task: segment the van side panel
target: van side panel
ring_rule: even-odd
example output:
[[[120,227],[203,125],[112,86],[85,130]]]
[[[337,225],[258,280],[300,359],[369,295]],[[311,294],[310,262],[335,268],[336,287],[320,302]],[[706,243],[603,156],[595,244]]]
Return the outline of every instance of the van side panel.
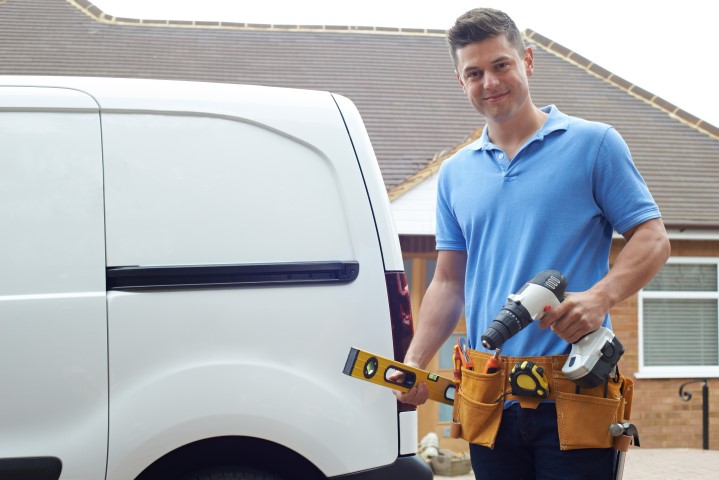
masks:
[[[143,468],[172,449],[204,438],[237,435],[267,439],[298,452],[329,477],[392,464],[398,456],[396,400],[392,392],[341,374],[350,348],[355,346],[389,356],[393,350],[381,248],[362,174],[341,116],[330,94],[276,92],[260,100],[241,89],[227,88],[224,103],[192,105],[188,98],[202,97],[202,91],[186,95],[181,111],[110,111],[103,113],[109,266],[241,265],[339,261],[359,263],[357,279],[339,284],[298,283],[291,285],[108,291],[110,342],[110,450],[108,480],[134,478]]]
[[[237,119],[206,115],[120,114],[104,115],[107,176],[108,266],[260,263],[350,259],[355,256],[346,213],[346,200],[338,182],[339,174],[330,159],[314,147],[263,126]]]
[[[62,478],[104,478],[107,446],[107,347],[101,139],[98,106],[89,96],[71,90],[22,87],[0,87],[0,223],[2,230],[0,237],[0,390],[0,459],[36,457],[57,457],[62,463]],[[20,461],[14,465],[27,475],[31,474],[32,462]]]

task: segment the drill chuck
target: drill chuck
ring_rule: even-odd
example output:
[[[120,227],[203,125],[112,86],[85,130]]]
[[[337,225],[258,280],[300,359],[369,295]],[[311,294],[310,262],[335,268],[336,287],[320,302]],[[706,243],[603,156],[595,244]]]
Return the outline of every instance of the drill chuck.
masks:
[[[483,346],[489,350],[493,350],[499,347],[510,338],[533,321],[542,317],[549,309],[553,308],[563,301],[568,279],[557,270],[547,270],[537,274],[525,284],[519,292],[509,295],[507,302],[482,336],[481,341]]]
[[[490,350],[494,350],[499,347],[506,341],[513,336],[520,330],[528,325],[532,320],[528,311],[524,308],[520,302],[514,301],[509,301],[502,309],[480,339],[484,347]]]

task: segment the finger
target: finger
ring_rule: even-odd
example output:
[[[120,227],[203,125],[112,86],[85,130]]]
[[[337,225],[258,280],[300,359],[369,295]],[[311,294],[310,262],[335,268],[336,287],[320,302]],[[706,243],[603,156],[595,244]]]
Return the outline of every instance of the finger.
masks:
[[[567,330],[561,337],[567,342],[570,343],[574,343],[579,340],[582,336],[578,329]]]
[[[554,325],[563,314],[562,304],[557,306],[549,309],[540,319],[540,328],[544,329],[553,325]]]
[[[568,328],[570,327],[571,323],[567,317],[563,316],[555,321],[551,326],[551,331],[553,332],[562,338],[566,336]]]
[[[575,343],[593,330],[588,325],[576,324],[573,326],[576,328],[568,329],[565,335],[565,340],[570,343]]]
[[[406,392],[393,391],[400,402],[415,405],[420,405],[424,403],[428,400],[429,396],[429,392],[427,387],[424,383],[420,383]]]
[[[563,321],[555,323],[552,327],[552,331],[561,338],[569,343],[573,343],[579,340],[584,335],[590,331],[590,329],[585,322],[578,318],[575,322]]]
[[[565,293],[565,299],[563,302],[552,308],[540,319],[540,328],[554,327],[551,329],[554,331],[558,324],[566,320],[566,317],[570,315],[576,305],[573,299],[571,301],[568,297],[573,294],[573,292]]]
[[[429,390],[426,384],[425,383],[421,383],[417,385],[417,395],[416,399],[418,403],[416,404],[419,405],[423,404],[428,400],[429,396]]]
[[[557,318],[556,314],[553,310],[549,310],[544,316],[540,318],[539,323],[540,321],[539,326],[541,329],[545,329],[548,327],[552,326],[555,322]]]
[[[393,392],[397,398],[400,402],[405,403],[414,404],[417,396],[417,387],[415,386],[405,392],[402,392],[397,390],[393,390]]]

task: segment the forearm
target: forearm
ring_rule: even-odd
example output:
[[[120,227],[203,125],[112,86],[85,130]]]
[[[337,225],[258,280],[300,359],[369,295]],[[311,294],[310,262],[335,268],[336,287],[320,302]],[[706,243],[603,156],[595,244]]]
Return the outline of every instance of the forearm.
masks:
[[[633,231],[629,237],[627,243],[617,257],[612,267],[607,275],[588,291],[598,295],[601,300],[606,313],[617,304],[635,293],[649,282],[665,263],[670,254],[670,244],[663,225],[660,219],[655,219],[642,224]]]
[[[619,254],[608,274],[591,288],[584,292],[568,293],[564,302],[550,311],[541,319],[540,328],[551,326],[554,332],[569,343],[574,343],[583,336],[601,326],[608,312],[617,304],[632,295],[649,282],[666,261],[670,252],[669,242],[661,219],[647,221],[626,234],[628,242]]]

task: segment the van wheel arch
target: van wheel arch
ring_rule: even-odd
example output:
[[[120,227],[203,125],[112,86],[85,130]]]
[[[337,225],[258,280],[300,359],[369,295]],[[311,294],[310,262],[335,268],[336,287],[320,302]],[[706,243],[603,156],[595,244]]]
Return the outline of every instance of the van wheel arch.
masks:
[[[255,469],[270,475],[266,480],[277,480],[295,478],[314,480],[326,480],[325,476],[311,462],[292,450],[276,443],[252,437],[226,436],[201,440],[182,446],[168,453],[151,464],[135,480],[181,480],[190,474],[210,472],[214,469],[226,469],[233,468],[239,472],[244,468]]]

